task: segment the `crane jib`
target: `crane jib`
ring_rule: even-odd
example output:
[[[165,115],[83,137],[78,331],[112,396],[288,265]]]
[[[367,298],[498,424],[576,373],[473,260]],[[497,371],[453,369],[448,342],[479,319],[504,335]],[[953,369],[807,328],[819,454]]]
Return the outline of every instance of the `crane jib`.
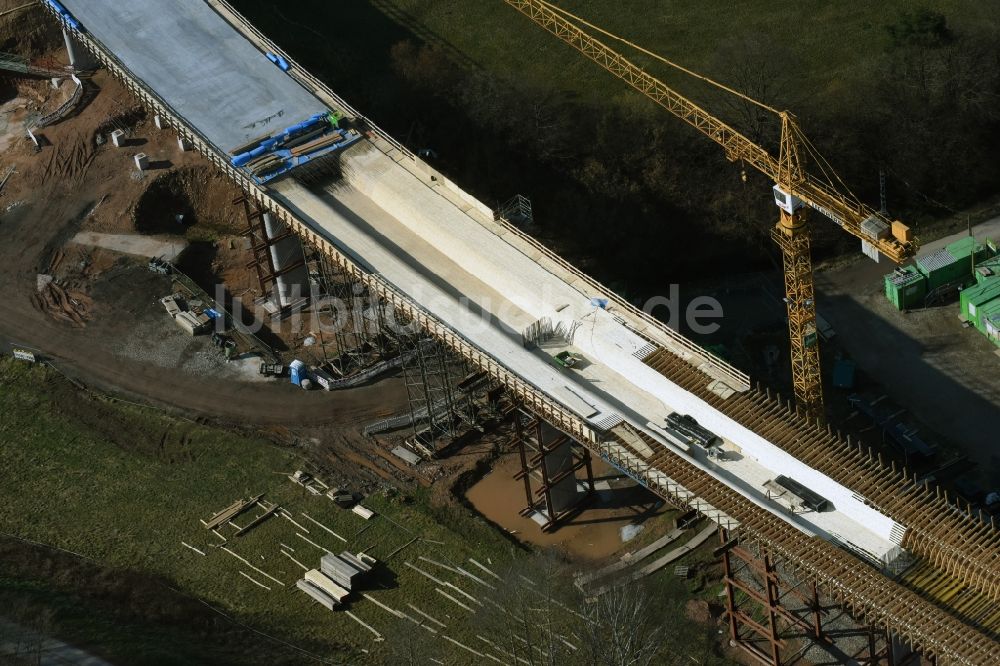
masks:
[[[806,203],[812,208],[827,217],[842,228],[846,226],[846,220],[824,207],[812,201],[806,200]]]

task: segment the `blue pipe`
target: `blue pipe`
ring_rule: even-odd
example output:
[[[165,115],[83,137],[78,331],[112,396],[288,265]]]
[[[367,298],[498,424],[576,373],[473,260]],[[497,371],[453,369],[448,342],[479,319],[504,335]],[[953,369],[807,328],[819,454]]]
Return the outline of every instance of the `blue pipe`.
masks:
[[[58,14],[67,24],[71,28],[79,32],[83,32],[83,29],[81,25],[63,5],[55,0],[46,0],[47,4],[55,10]]]
[[[312,116],[306,120],[292,126],[287,127],[283,130],[283,134],[289,135],[292,134],[307,130],[326,118],[326,113],[320,113]]]
[[[257,148],[240,154],[232,158],[231,162],[233,166],[239,167],[271,150],[277,143],[277,139],[271,138],[261,143]]]

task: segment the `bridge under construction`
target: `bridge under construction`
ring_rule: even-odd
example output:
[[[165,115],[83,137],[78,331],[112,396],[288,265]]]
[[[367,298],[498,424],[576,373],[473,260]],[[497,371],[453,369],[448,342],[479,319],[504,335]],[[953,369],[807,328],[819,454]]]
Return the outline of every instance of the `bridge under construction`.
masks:
[[[670,503],[698,511],[719,525],[724,556],[748,543],[763,554],[768,584],[758,600],[769,611],[767,627],[737,610],[730,581],[728,615],[733,638],[766,663],[779,663],[777,576],[771,563],[780,561],[783,573],[836,599],[859,620],[887,633],[886,650],[869,658],[894,663],[893,646],[904,644],[944,663],[979,665],[1000,662],[1000,543],[994,528],[864,447],[843,438],[751,382],[750,378],[633,306],[548,250],[404,148],[304,69],[221,0],[67,0],[46,5],[65,30],[169,126],[231,178],[263,214],[281,223],[369,291],[399,321],[414,324],[506,389],[525,411],[619,468]],[[720,439],[718,446],[704,447],[679,435],[664,419],[673,413],[689,415]],[[555,357],[581,359],[570,369],[553,362]],[[817,601],[815,636],[822,637]]]

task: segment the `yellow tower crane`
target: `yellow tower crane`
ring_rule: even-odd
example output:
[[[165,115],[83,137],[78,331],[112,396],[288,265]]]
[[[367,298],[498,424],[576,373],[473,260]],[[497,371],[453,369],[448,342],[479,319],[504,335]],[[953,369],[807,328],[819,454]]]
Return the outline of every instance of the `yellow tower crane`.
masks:
[[[770,233],[782,252],[791,353],[792,377],[796,402],[809,417],[822,417],[823,400],[810,243],[806,222],[808,209],[815,209],[861,240],[864,253],[877,261],[879,253],[898,264],[915,255],[918,246],[907,227],[898,221],[894,222],[849,194],[840,192],[828,176],[824,182],[804,171],[804,152],[816,155],[824,172],[833,172],[812,147],[791,112],[778,110],[733,89],[678,65],[600,28],[544,0],[503,0],[533,21],[720,145],[728,159],[751,165],[774,182],[773,193],[780,219]],[[695,103],[680,94],[583,30],[581,24],[773,113],[781,120],[780,152],[777,157]]]

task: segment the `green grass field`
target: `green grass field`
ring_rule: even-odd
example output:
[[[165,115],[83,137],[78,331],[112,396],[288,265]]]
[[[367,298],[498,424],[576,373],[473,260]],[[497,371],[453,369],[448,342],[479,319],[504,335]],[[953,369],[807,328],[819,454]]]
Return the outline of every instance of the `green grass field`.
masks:
[[[362,500],[377,515],[368,521],[291,482],[286,474],[307,465],[300,453],[254,436],[244,436],[80,390],[53,370],[5,358],[0,366],[0,603],[26,608],[13,619],[52,612],[55,619],[41,630],[122,663],[173,664],[202,662],[243,664],[326,663],[394,663],[402,645],[416,637],[428,638],[421,649],[450,665],[469,663],[469,652],[440,638],[444,636],[483,650],[481,635],[492,636],[480,619],[493,597],[507,589],[469,561],[470,556],[502,576],[513,566],[526,573],[533,571],[529,554],[472,513],[456,506],[431,507],[426,490],[407,496],[389,489]],[[316,569],[325,550],[368,553],[382,563],[362,588],[341,611],[329,612],[294,587],[304,570],[281,552],[281,543],[293,548],[295,560]],[[286,509],[295,522],[276,515],[239,538],[233,525],[219,527],[228,547],[247,563],[219,548],[223,542],[200,523],[239,498],[260,495]],[[669,567],[648,582],[664,612],[683,623],[683,599],[705,590],[675,580]],[[392,613],[397,610],[422,620],[411,604],[448,626],[434,634]],[[245,624],[281,641],[262,639],[201,608],[198,598]],[[449,586],[443,589],[478,612],[472,614],[434,589],[447,582],[487,604],[480,607]],[[690,645],[692,650],[711,651],[712,632],[706,627]],[[495,591],[447,567],[461,567],[496,586]],[[258,506],[231,521],[243,527],[263,511]],[[198,623],[218,622],[215,631],[186,618],[184,607],[200,611]],[[83,556],[21,544],[22,538]],[[269,652],[254,653],[245,636],[258,640]],[[708,552],[694,551],[681,562],[698,563]],[[386,638],[381,642],[345,610]],[[241,576],[241,570],[270,590]],[[436,581],[406,565],[416,565]],[[651,533],[631,544],[638,548]]]
[[[416,560],[420,554],[440,562],[464,563],[471,556],[499,567],[520,552],[484,523],[460,512],[449,512],[447,527],[420,502],[408,503],[392,494],[367,497],[364,503],[378,513],[370,522],[337,507],[326,497],[312,495],[278,472],[290,473],[302,465],[299,454],[258,439],[200,426],[147,409],[83,395],[52,371],[8,360],[0,360],[0,467],[5,481],[0,486],[0,528],[2,532],[72,551],[112,567],[147,571],[265,631],[337,661],[380,663],[386,645],[342,612],[330,613],[293,587],[303,570],[280,552],[279,543],[294,547],[297,560],[316,568],[323,552],[295,535],[304,532],[286,519],[272,518],[242,537],[232,536],[236,529],[227,525],[220,530],[229,537],[228,547],[285,585],[275,583],[214,546],[222,543],[199,523],[239,498],[260,494],[286,508],[309,533],[302,535],[334,552],[363,550],[386,564],[370,584],[370,594],[389,607],[409,612],[407,601],[449,624],[451,637],[467,641],[469,614],[434,592],[434,584],[403,564],[408,561],[474,594],[477,584]],[[370,601],[355,597],[348,609],[387,637],[399,620]],[[147,663],[185,663],[182,654],[171,648],[160,654],[146,654]],[[301,516],[303,511],[347,540],[343,542]],[[371,657],[336,651],[337,645],[369,651]],[[264,590],[238,574],[242,570],[273,589]],[[127,643],[114,646],[123,657],[138,647]],[[244,526],[260,509],[240,515],[234,522]],[[204,557],[181,545],[182,540],[208,554]],[[389,556],[418,536],[420,540]]]
[[[837,93],[855,74],[872,65],[888,44],[887,26],[898,21],[902,13],[923,7],[944,13],[954,31],[997,24],[1000,14],[991,4],[964,0],[936,0],[916,6],[910,0],[888,0],[879,3],[802,1],[691,2],[686,0],[631,0],[625,3],[608,0],[562,0],[561,7],[613,33],[722,82],[736,84],[731,70],[745,66],[744,59],[775,60],[773,68],[782,72],[780,84],[794,89],[787,91],[788,101]],[[572,91],[597,103],[623,100],[627,87],[501,0],[372,0],[373,4],[423,38],[445,44],[483,68],[545,88]],[[696,81],[670,72],[665,66],[622,45],[603,40],[641,66],[677,85],[682,93],[699,89]]]

